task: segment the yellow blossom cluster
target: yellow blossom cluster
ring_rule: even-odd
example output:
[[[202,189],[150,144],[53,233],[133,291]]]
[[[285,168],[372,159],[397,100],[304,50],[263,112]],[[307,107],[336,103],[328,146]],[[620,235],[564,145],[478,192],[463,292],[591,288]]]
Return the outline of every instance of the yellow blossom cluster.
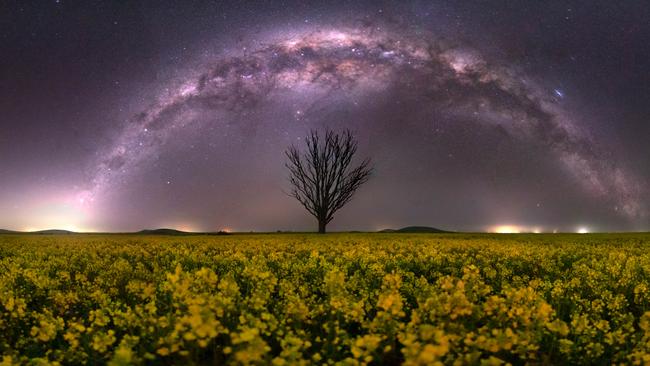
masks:
[[[320,235],[302,234],[205,236],[71,235],[58,236],[0,235],[0,365],[27,364],[106,364],[111,365],[170,364],[374,365],[381,364],[429,365],[583,364],[650,364],[650,234],[574,235],[400,234],[354,234]]]

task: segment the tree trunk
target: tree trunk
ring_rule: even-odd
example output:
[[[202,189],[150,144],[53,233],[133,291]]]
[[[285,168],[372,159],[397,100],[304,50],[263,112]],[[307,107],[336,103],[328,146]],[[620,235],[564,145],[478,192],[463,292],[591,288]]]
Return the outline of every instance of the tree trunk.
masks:
[[[318,223],[319,228],[318,229],[318,233],[324,234],[325,232],[326,234],[326,224],[325,220],[319,220],[319,225]]]

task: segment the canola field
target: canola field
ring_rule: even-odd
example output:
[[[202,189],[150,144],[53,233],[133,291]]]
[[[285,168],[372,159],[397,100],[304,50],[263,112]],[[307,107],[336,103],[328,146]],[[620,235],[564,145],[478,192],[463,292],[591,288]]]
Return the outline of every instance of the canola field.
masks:
[[[0,235],[0,364],[107,364],[111,365],[162,364],[378,365],[383,364],[427,365],[584,364],[650,364],[650,234],[585,235],[387,234],[270,234],[266,235],[191,236],[101,235]]]

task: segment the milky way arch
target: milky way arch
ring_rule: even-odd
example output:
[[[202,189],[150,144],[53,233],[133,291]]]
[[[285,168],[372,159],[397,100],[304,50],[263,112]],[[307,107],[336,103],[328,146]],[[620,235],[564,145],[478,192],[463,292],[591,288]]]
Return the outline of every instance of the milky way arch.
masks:
[[[592,194],[612,201],[624,215],[633,218],[643,214],[643,209],[639,204],[639,184],[630,175],[613,165],[596,146],[591,137],[576,125],[558,103],[558,96],[507,66],[488,61],[477,52],[469,48],[449,45],[430,35],[416,37],[397,32],[378,31],[374,28],[333,28],[314,31],[270,42],[238,55],[224,55],[198,75],[185,80],[179,88],[136,116],[97,163],[91,179],[92,186],[79,196],[81,200],[93,200],[158,150],[176,130],[192,122],[193,112],[203,110],[236,113],[252,109],[275,93],[304,93],[315,89],[327,93],[343,90],[380,90],[392,87],[403,87],[420,95],[433,107],[462,115],[481,114],[480,123],[497,125],[521,141],[535,141],[548,147],[550,153]]]

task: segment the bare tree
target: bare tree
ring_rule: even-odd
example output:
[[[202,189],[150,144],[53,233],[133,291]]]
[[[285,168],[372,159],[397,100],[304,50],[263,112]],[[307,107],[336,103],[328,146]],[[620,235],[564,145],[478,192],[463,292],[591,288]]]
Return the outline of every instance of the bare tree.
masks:
[[[325,233],[327,224],[333,219],[334,213],[343,207],[353,196],[356,190],[369,179],[373,169],[369,158],[364,160],[357,166],[351,169],[351,162],[357,150],[357,142],[350,131],[346,130],[339,134],[326,129],[324,140],[317,131],[312,130],[306,138],[306,150],[303,154],[293,145],[288,148],[285,153],[288,160],[285,165],[289,170],[290,174],[289,179],[293,186],[290,195],[296,198],[318,221],[318,233]]]

